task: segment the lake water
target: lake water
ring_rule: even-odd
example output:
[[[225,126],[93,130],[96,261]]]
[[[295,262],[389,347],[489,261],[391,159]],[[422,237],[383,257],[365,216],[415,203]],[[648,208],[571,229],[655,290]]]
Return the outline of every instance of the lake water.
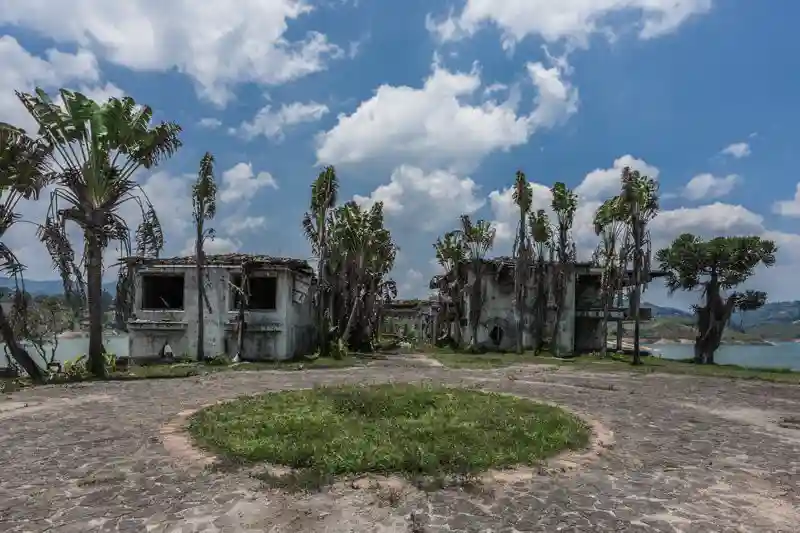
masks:
[[[772,345],[722,345],[715,355],[715,362],[719,364],[727,364],[753,368],[765,368],[788,369],[800,371],[800,343],[789,342]],[[682,359],[693,358],[694,354],[693,344],[660,344],[647,346],[648,348],[660,353],[662,357],[669,359]]]
[[[73,338],[63,338],[59,340],[55,359],[62,362],[73,359],[79,355],[87,353],[89,341],[88,336]],[[127,356],[129,351],[128,337],[124,334],[105,337],[104,343],[106,351],[116,354],[118,356]],[[5,358],[4,343],[0,343],[0,368],[5,366],[6,362]],[[35,357],[38,362],[42,363],[33,349],[29,348],[29,353]]]

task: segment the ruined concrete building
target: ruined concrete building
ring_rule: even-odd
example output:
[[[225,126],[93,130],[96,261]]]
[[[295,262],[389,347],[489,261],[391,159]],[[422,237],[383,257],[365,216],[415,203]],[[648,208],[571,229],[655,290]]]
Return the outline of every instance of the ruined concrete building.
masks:
[[[588,262],[581,262],[573,265],[566,282],[565,301],[555,339],[563,353],[579,353],[599,351],[606,341],[607,332],[602,330],[603,304],[600,297],[602,269]],[[494,349],[513,350],[516,346],[516,333],[514,281],[515,264],[513,258],[500,257],[484,261],[482,285],[483,302],[477,343]],[[470,338],[471,332],[466,318],[469,314],[469,296],[474,277],[470,270],[464,293],[464,313],[461,321],[462,337],[466,343]],[[617,307],[612,304],[609,323],[634,319],[628,307]],[[522,318],[524,323],[523,345],[526,349],[534,347],[530,333],[531,313]],[[551,292],[548,304],[548,324],[545,331],[552,331],[552,324],[555,319],[555,301]],[[534,293],[533,272],[530,273],[527,308],[532,310]],[[653,312],[648,308],[640,308],[641,320],[650,320]],[[633,283],[632,273],[627,271],[622,285],[629,288]],[[554,264],[550,264],[549,283],[552,287]],[[650,272],[650,278],[662,277],[662,272]]]
[[[197,352],[198,324],[198,305],[205,305],[203,349],[207,357],[224,354],[232,358],[238,352],[240,313],[239,306],[244,269],[249,283],[249,298],[242,314],[244,319],[242,360],[281,360],[308,353],[313,349],[314,335],[310,289],[314,281],[314,270],[303,260],[241,254],[207,255],[204,270],[205,303],[200,301],[194,257],[160,258],[156,259],[131,257],[126,261],[134,278],[132,315],[128,321],[130,357],[137,359],[164,356],[165,349],[177,356],[195,357]]]

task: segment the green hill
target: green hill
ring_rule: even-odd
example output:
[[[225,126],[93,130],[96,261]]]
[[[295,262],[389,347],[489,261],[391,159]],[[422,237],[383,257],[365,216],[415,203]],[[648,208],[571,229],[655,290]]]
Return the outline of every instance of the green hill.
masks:
[[[800,301],[789,301],[785,302],[770,302],[759,310],[734,314],[723,336],[723,342],[739,342],[743,343],[771,341],[788,341],[800,339]],[[642,305],[653,308],[653,320],[642,324],[641,329],[642,337],[652,341],[660,339],[673,340],[693,340],[696,335],[693,313],[646,303]],[[625,324],[626,335],[632,334],[632,324]]]

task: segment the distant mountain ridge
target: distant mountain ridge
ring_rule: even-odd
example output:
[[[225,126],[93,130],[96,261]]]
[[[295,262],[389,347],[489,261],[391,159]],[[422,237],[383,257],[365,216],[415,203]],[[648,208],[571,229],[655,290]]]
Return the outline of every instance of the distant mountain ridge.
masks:
[[[769,325],[788,325],[800,322],[800,301],[784,301],[782,302],[769,302],[760,309],[743,313],[734,313],[731,320],[732,325],[742,328],[748,328]],[[692,317],[694,313],[668,307],[664,307],[649,303],[643,302],[642,307],[650,307],[653,311],[653,318],[682,317]]]
[[[24,282],[26,291],[33,295],[57,295],[63,293],[63,285],[61,280],[33,280],[25,278]],[[13,279],[0,276],[0,288],[6,288],[15,289],[15,283]],[[116,291],[116,282],[108,282],[103,284],[103,289],[107,291],[113,295]]]
[[[642,307],[648,308],[652,309],[652,315],[654,318],[675,317],[689,317],[693,316],[693,313],[669,307],[661,306],[647,302],[643,302]]]

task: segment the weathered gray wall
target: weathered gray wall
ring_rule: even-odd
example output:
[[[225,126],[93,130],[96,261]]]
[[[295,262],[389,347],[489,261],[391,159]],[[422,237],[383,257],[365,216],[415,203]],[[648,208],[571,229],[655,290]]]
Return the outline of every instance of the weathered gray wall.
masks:
[[[282,268],[256,272],[254,276],[277,276],[276,310],[245,311],[246,329],[244,347],[245,359],[286,359],[310,349],[312,343],[305,341],[314,334],[309,297],[301,305],[293,302],[293,293],[296,273]],[[184,311],[160,310],[141,310],[142,288],[137,275],[134,315],[129,323],[130,331],[130,354],[132,358],[153,357],[159,353],[165,342],[169,342],[174,354],[195,357],[197,352],[197,306],[201,305],[194,266],[156,266],[139,269],[136,274],[155,273],[184,273]],[[223,354],[233,356],[237,350],[237,338],[235,327],[238,312],[235,308],[230,285],[232,278],[240,269],[232,267],[208,265],[205,270],[204,281],[211,311],[206,308],[204,314],[204,353],[208,356]]]
[[[485,275],[482,280],[483,305],[477,343],[489,346],[494,346],[489,334],[495,325],[502,327],[505,332],[499,349],[506,350],[513,350],[516,346],[516,323],[514,305],[514,290],[513,283],[503,284],[498,283],[493,275]],[[568,279],[564,305],[557,335],[557,341],[561,348],[561,353],[572,353],[575,348],[575,275]],[[533,347],[533,340],[526,325],[523,337],[523,346],[527,349]],[[470,341],[472,333],[468,324],[462,327],[462,339],[466,344]],[[469,285],[465,292],[465,319],[469,314]],[[534,293],[532,285],[528,292],[528,307],[532,306]],[[556,318],[551,310],[547,320],[549,325]],[[524,324],[529,324],[532,317],[528,316],[523,318]],[[468,284],[473,282],[474,277],[470,272]],[[549,304],[553,306],[554,302],[551,296]]]

